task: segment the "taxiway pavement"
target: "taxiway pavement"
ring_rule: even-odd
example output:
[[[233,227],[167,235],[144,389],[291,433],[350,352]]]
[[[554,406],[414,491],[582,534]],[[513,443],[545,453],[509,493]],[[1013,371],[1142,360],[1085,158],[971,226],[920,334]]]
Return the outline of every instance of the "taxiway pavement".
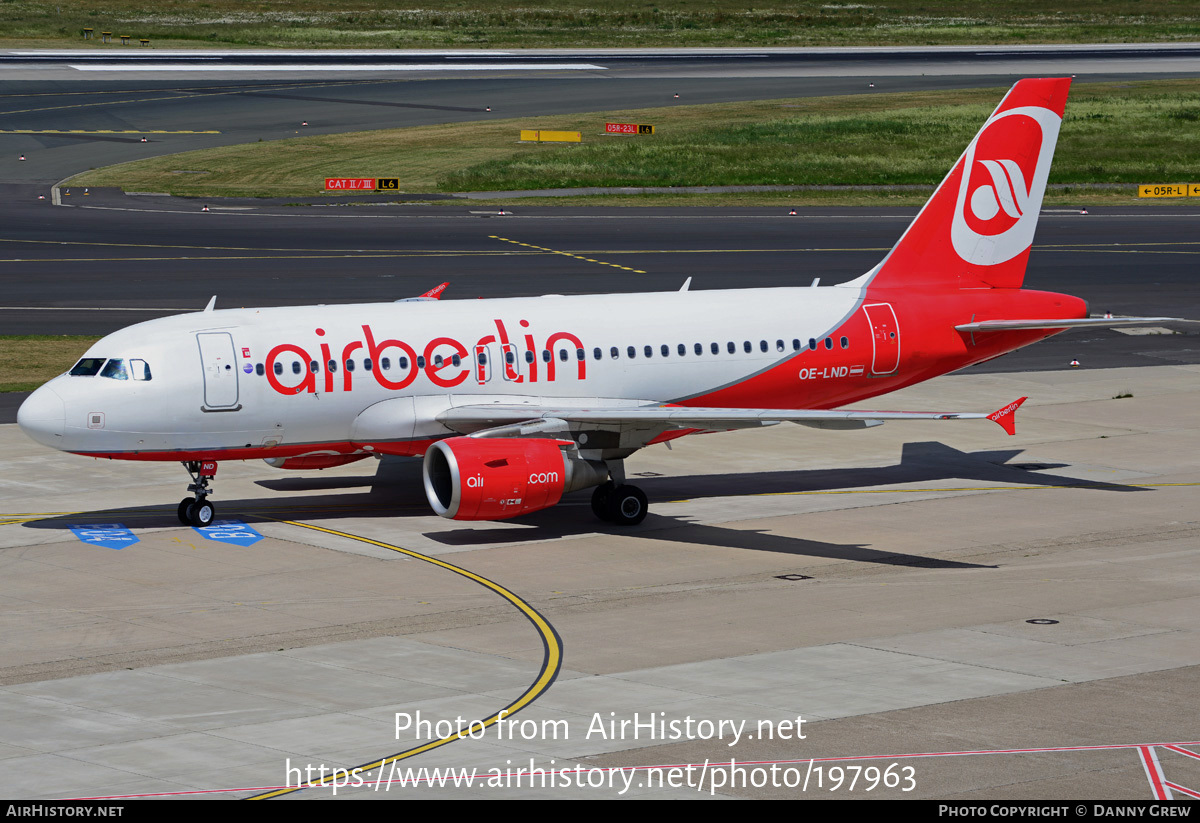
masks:
[[[177,525],[173,507],[186,479],[176,466],[94,461],[43,451],[10,425],[0,427],[0,549],[6,581],[0,617],[0,757],[8,762],[0,786],[8,796],[66,797],[179,791],[240,797],[284,783],[287,763],[351,767],[405,750],[421,741],[395,730],[396,711],[435,720],[480,719],[519,698],[542,673],[548,647],[529,618],[478,584],[379,543],[455,564],[508,588],[543,615],[562,643],[561,669],[549,689],[514,716],[526,724],[399,761],[394,778],[411,766],[596,768],[890,755],[875,764],[913,766],[915,791],[884,796],[956,798],[1151,798],[1137,745],[1200,741],[1193,704],[1200,654],[1195,501],[1200,482],[1199,365],[1104,370],[949,376],[887,398],[894,408],[990,408],[996,398],[1030,394],[1013,439],[983,422],[891,424],[862,432],[817,433],[798,427],[691,438],[634,456],[628,470],[650,495],[652,515],[631,531],[599,527],[581,493],[553,509],[509,523],[450,523],[427,511],[413,463],[363,464],[295,476],[256,463],[224,464],[217,485],[218,518],[245,522],[264,537],[252,546],[227,545]],[[635,716],[748,723],[740,740],[678,740],[597,734],[594,723]],[[619,788],[405,788],[400,795],[615,796]],[[120,551],[80,542],[72,525],[119,522],[140,539]],[[1186,754],[1155,748],[1167,778],[1195,789],[1200,773]],[[627,794],[662,797],[698,796],[695,786],[658,787],[646,772]],[[744,736],[803,716],[804,740]],[[717,796],[800,796],[796,788],[722,788]],[[1004,749],[1024,752],[925,759],[900,754]]]

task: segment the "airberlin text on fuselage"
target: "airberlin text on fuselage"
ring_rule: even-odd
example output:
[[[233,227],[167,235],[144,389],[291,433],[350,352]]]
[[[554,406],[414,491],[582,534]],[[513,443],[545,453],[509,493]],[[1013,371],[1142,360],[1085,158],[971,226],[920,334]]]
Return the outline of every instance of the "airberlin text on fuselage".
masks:
[[[265,361],[265,374],[272,389],[283,395],[352,390],[356,373],[361,381],[369,375],[384,389],[399,391],[411,386],[422,372],[435,387],[450,388],[463,384],[473,373],[481,375],[494,364],[508,382],[531,383],[556,380],[558,368],[569,368],[573,359],[577,380],[586,379],[586,360],[576,354],[585,347],[576,335],[563,331],[552,333],[539,348],[525,320],[518,321],[523,333],[523,350],[534,353],[533,361],[522,362],[502,320],[494,319],[496,332],[483,335],[470,347],[453,337],[441,336],[430,339],[420,352],[407,342],[377,334],[370,324],[362,325],[362,339],[349,341],[340,347],[340,358],[333,355],[338,346],[318,340],[319,357],[296,343],[282,343],[271,348]],[[303,367],[299,375],[289,369],[276,373],[275,364],[285,354],[295,355]],[[370,359],[366,373],[345,368],[345,363],[356,355]],[[394,370],[381,368],[382,358],[394,359],[399,367],[402,357],[408,366]],[[569,349],[568,360],[560,361],[559,348]],[[341,378],[327,366],[333,360],[341,371]],[[551,352],[549,360],[538,358],[539,350]],[[325,338],[325,329],[318,328],[313,331],[318,338]],[[321,364],[316,372],[309,365],[314,362]],[[480,363],[480,354],[486,354],[487,363]],[[318,389],[318,370],[324,387]]]

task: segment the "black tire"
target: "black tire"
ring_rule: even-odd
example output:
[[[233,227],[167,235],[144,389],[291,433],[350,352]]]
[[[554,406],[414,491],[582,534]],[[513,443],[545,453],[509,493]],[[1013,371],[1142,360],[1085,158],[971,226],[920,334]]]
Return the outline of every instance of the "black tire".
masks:
[[[205,498],[201,498],[200,500],[195,502],[189,508],[189,515],[192,525],[196,527],[206,527],[212,524],[215,514],[215,506]]]
[[[648,512],[648,502],[646,496],[638,487],[630,485],[623,485],[615,488],[609,497],[609,520],[619,526],[634,526],[640,524],[645,518]]]
[[[192,525],[189,512],[189,509],[195,502],[193,498],[184,498],[180,503],[177,510],[177,516],[182,525],[188,526]]]
[[[609,509],[609,501],[614,488],[614,484],[610,481],[596,487],[591,498],[591,505],[593,512],[598,519],[605,521],[611,521],[611,517]]]

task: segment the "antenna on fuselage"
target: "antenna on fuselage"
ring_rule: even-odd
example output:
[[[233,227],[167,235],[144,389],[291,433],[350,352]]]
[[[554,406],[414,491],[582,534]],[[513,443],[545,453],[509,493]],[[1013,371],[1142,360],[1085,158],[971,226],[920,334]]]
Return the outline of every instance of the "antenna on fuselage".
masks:
[[[689,287],[692,281],[692,277],[690,275],[685,281],[681,287],[679,291],[681,292],[685,292],[689,290]]]
[[[213,295],[203,311],[205,312],[209,312],[213,311],[217,297],[216,295]]]

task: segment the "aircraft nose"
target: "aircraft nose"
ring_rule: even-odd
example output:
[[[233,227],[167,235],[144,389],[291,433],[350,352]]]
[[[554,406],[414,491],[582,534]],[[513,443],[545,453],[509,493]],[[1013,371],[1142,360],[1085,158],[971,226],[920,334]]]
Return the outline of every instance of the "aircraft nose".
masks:
[[[17,415],[18,426],[30,437],[41,444],[61,449],[65,425],[65,404],[61,396],[50,387],[43,386],[32,393],[19,407]]]

